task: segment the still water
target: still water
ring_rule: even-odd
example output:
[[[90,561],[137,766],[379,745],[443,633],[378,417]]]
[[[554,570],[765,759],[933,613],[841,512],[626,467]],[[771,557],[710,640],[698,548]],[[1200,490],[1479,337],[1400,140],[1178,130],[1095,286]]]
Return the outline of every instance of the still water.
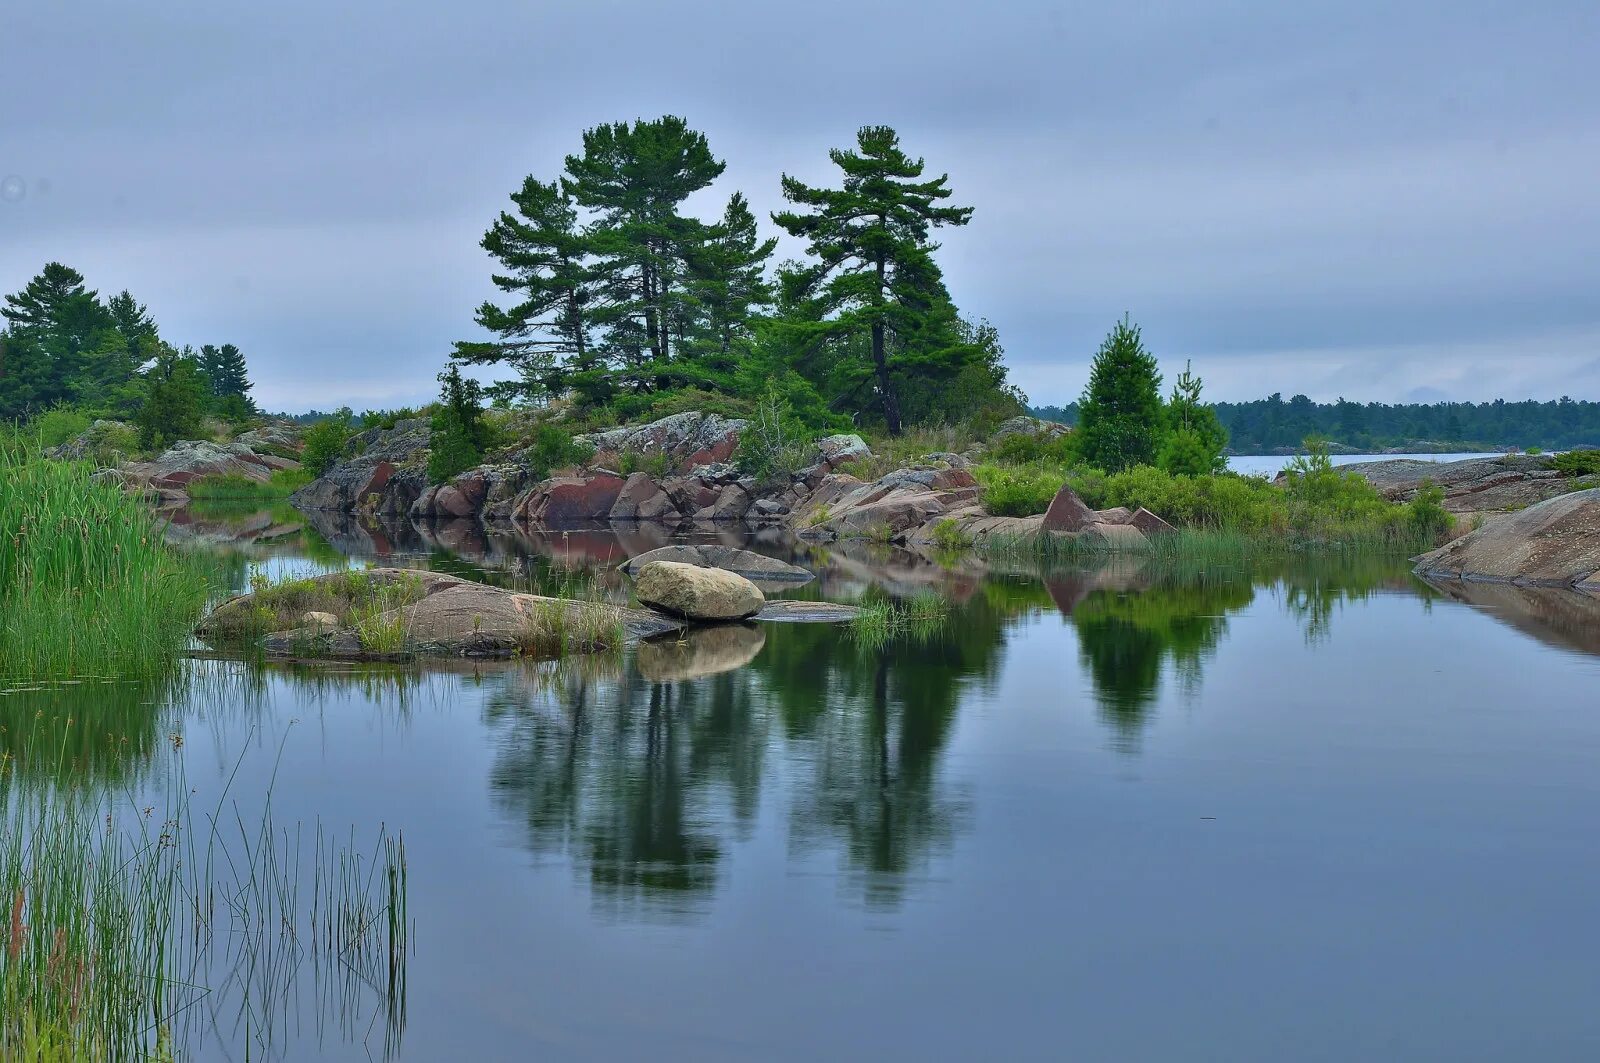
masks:
[[[1500,455],[1493,453],[1421,453],[1417,454],[1343,454],[1331,456],[1331,463],[1336,466],[1383,460],[1410,460],[1438,462],[1493,458]],[[1232,455],[1227,458],[1228,469],[1241,474],[1273,477],[1287,468],[1293,457],[1281,455]]]
[[[1160,569],[1134,564],[1050,572],[859,546],[812,549],[776,538],[747,543],[819,574],[799,595],[844,601],[933,590],[950,603],[946,626],[869,651],[836,626],[770,624],[669,653],[644,650],[561,669],[528,663],[419,669],[194,662],[171,682],[109,696],[57,690],[0,698],[0,714],[74,711],[83,725],[123,734],[83,763],[95,782],[139,792],[180,777],[203,805],[225,795],[246,821],[270,789],[275,819],[405,834],[413,947],[402,1019],[360,999],[332,1009],[308,989],[250,1021],[216,1007],[194,1036],[199,1059],[1125,1060],[1600,1059],[1600,698],[1600,607],[1582,598],[1493,588],[1428,588],[1397,562],[1311,560],[1246,569]],[[299,529],[292,513],[184,528],[237,558],[237,573],[307,571],[366,561],[438,566],[485,577],[607,567],[656,540],[607,530],[539,536],[486,535],[475,526]]]

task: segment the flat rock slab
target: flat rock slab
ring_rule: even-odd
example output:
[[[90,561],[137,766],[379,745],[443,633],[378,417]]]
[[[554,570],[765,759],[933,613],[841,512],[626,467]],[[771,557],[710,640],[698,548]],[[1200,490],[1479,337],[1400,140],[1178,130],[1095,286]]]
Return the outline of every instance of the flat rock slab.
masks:
[[[1554,497],[1493,521],[1439,549],[1417,557],[1417,571],[1425,576],[1509,582],[1533,585],[1570,586],[1586,592],[1600,594],[1600,487]]]
[[[756,621],[792,623],[836,623],[847,622],[859,615],[860,609],[855,606],[828,602],[787,600],[769,600],[752,619]]]
[[[814,580],[814,574],[803,568],[755,552],[722,545],[675,544],[648,551],[629,559],[622,567],[629,576],[637,576],[644,565],[657,561],[666,561],[728,571],[757,582],[799,585]]]

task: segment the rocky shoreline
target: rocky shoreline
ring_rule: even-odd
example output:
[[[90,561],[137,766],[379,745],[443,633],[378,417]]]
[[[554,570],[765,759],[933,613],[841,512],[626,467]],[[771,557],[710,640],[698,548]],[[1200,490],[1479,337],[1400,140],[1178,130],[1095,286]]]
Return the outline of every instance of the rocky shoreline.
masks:
[[[351,455],[289,499],[300,510],[425,520],[473,519],[555,529],[633,522],[661,524],[738,524],[750,527],[779,526],[812,540],[863,537],[895,542],[930,542],[942,521],[968,540],[995,534],[1068,533],[1125,525],[1124,540],[1170,528],[1155,520],[1135,529],[1134,514],[1111,510],[1099,517],[1065,519],[992,517],[983,510],[967,454],[931,454],[868,482],[848,473],[846,467],[873,454],[861,436],[841,433],[815,442],[805,464],[791,473],[762,480],[743,474],[731,460],[748,421],[688,412],[643,425],[578,436],[574,441],[596,447],[586,463],[536,479],[526,461],[502,461],[468,470],[444,484],[429,485],[425,471],[429,426],[419,419],[362,434],[351,443]],[[1020,417],[999,427],[996,437],[1021,431],[1059,432],[1059,427]]]

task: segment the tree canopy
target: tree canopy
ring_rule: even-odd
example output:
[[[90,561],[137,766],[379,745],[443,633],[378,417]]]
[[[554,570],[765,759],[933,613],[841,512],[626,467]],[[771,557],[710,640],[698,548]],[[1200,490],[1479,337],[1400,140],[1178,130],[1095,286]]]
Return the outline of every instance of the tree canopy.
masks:
[[[855,149],[830,153],[842,172],[841,189],[812,188],[785,175],[782,190],[797,209],[774,215],[775,224],[805,241],[810,258],[768,275],[777,237],[764,235],[745,195],[735,190],[715,218],[688,213],[686,200],[711,188],[726,168],[703,135],[677,116],[597,126],[582,134],[582,150],[565,158],[563,173],[549,180],[528,176],[480,243],[496,264],[491,280],[510,301],[480,305],[475,320],[494,337],[458,342],[453,356],[460,362],[505,365],[516,374],[490,391],[532,402],[567,396],[583,406],[641,410],[681,392],[723,395],[751,405],[774,391],[808,422],[877,421],[896,433],[908,422],[955,420],[984,411],[1003,416],[1020,410],[1020,396],[1006,384],[1002,350],[994,329],[959,316],[935,260],[931,229],[966,224],[972,208],[949,206],[948,177],[923,179],[924,163],[902,152],[894,130],[878,125],[860,130]]]

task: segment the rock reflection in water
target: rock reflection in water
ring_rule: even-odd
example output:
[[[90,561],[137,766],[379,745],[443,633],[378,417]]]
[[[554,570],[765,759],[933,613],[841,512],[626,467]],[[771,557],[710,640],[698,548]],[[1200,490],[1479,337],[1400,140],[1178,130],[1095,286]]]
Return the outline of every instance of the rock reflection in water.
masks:
[[[1586,593],[1564,588],[1519,586],[1511,584],[1450,580],[1429,581],[1430,585],[1447,597],[1488,613],[1517,630],[1557,648],[1592,655],[1600,655],[1600,599]]]

